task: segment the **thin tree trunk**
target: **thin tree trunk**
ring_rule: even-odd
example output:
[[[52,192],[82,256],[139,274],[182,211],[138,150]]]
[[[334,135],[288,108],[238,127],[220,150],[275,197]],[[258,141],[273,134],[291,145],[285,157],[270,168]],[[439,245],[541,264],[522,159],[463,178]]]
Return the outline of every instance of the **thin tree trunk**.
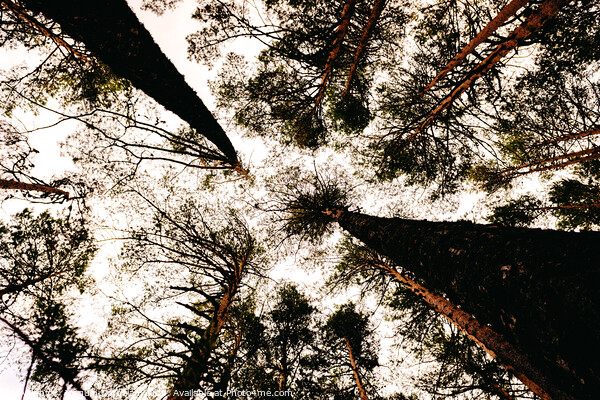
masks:
[[[357,47],[353,58],[353,62],[350,68],[342,97],[346,97],[349,93],[350,87],[358,66],[379,18],[386,4],[386,0],[375,0],[371,13],[368,19],[359,43]]]
[[[457,66],[470,54],[474,51],[477,46],[483,42],[490,36],[510,18],[515,15],[518,11],[528,3],[528,0],[513,0],[502,8],[498,14],[463,48],[461,52],[452,59],[424,89],[419,93],[418,97],[421,97],[426,92],[436,85],[438,81],[445,77],[448,72],[449,72]]]
[[[81,42],[103,62],[111,68],[114,73],[131,81],[134,86],[143,91],[167,109],[176,114],[209,140],[224,154],[226,162],[232,167],[241,170],[235,149],[220,125],[168,58],[164,54],[124,0],[55,0],[51,1],[39,0],[23,0],[24,4],[31,10],[40,12],[60,24],[63,31],[76,40]]]
[[[361,400],[369,400],[363,383],[360,377],[359,369],[358,368],[349,339],[345,335],[344,339],[347,348],[351,366],[356,385],[359,392],[359,396]]]
[[[65,384],[67,384],[77,391],[87,400],[93,400],[83,388],[72,371],[67,370],[65,366],[54,360],[51,355],[44,354],[43,352],[37,352],[37,358],[43,362],[63,380]],[[4,323],[16,336],[32,350],[38,346],[28,337],[26,333],[6,319],[0,316],[0,321]]]
[[[227,361],[224,367],[224,371],[220,378],[219,382],[215,385],[215,389],[214,391],[219,393],[222,395],[215,395],[215,399],[225,399],[227,398],[226,394],[232,375],[234,364],[237,359],[237,355],[241,345],[242,333],[237,331],[234,335],[234,342],[233,347],[228,356]]]
[[[527,355],[556,387],[568,396],[550,391],[552,398],[594,399],[598,392],[600,363],[588,350],[595,347],[600,336],[600,319],[596,311],[600,308],[600,298],[597,289],[600,285],[600,253],[596,250],[600,239],[600,232],[568,232],[474,224],[466,221],[452,222],[434,222],[396,218],[381,218],[340,209],[326,211],[342,228],[380,254],[384,255],[425,281],[430,288],[447,294],[450,301],[472,315],[484,325],[505,336],[514,347]]]
[[[510,344],[504,336],[494,331],[490,327],[483,325],[475,318],[446,299],[398,272],[395,268],[384,264],[377,264],[378,267],[386,271],[395,279],[420,298],[435,311],[442,315],[449,321],[456,326],[491,356],[498,361],[509,371],[522,382],[534,393],[544,400],[552,400],[550,393],[561,394],[562,398],[570,398],[552,384],[540,370],[529,360],[527,356]]]
[[[560,137],[544,141],[540,143],[533,146],[534,147],[540,147],[551,144],[569,140],[579,138],[591,136],[600,134],[600,128],[594,128],[580,133],[578,133],[565,135]]]
[[[479,78],[492,68],[495,64],[511,51],[517,47],[520,43],[530,35],[538,30],[549,20],[559,12],[560,8],[569,2],[569,0],[545,0],[540,6],[538,10],[527,18],[515,31],[476,67],[470,71],[466,78],[454,88],[448,96],[439,102],[437,106],[425,116],[424,120],[415,130],[408,140],[413,141],[440,113],[446,109]]]
[[[49,194],[55,194],[59,195],[64,196],[65,200],[69,200],[69,193],[63,190],[53,187],[45,185],[28,183],[11,180],[0,179],[0,189],[18,190],[29,191],[35,191],[44,193]]]
[[[1,3],[3,7],[12,12],[15,16],[29,24],[45,36],[51,39],[56,44],[64,48],[75,57],[87,63],[92,64],[91,60],[85,55],[76,49],[62,38],[54,33],[43,24],[32,16],[28,14],[26,10],[25,10],[15,3],[9,0],[2,0]]]
[[[208,361],[211,354],[215,349],[219,335],[229,315],[229,311],[237,293],[245,267],[245,263],[239,263],[233,273],[233,279],[229,283],[225,292],[215,308],[211,319],[203,334],[202,346],[191,363],[183,367],[184,376],[180,376],[174,384],[174,388],[168,396],[166,400],[183,400],[191,398],[192,396],[181,395],[187,392],[191,394],[194,390],[199,389],[199,383],[203,376],[207,371]]]
[[[340,23],[336,29],[337,35],[332,45],[332,49],[326,63],[319,88],[311,114],[311,116],[315,114],[323,98],[328,82],[333,70],[333,65],[339,54],[342,44],[350,23],[350,20],[354,12],[356,0],[346,0],[345,4],[343,8]]]
[[[600,148],[595,147],[592,148],[543,159],[528,163],[522,164],[518,166],[505,169],[499,172],[499,175],[503,178],[511,178],[516,176],[525,175],[536,172],[559,168],[582,162],[600,158]],[[524,171],[519,171],[525,169],[526,167],[528,169]]]

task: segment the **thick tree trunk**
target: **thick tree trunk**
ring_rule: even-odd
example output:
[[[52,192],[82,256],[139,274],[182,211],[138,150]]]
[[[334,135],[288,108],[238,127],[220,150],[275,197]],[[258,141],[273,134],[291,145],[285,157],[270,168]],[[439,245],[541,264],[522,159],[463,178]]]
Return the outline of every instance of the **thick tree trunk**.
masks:
[[[419,97],[436,85],[438,81],[445,77],[448,72],[449,72],[457,66],[470,54],[475,50],[475,48],[489,37],[511,17],[515,15],[519,10],[527,4],[529,0],[513,0],[500,10],[500,11],[482,30],[464,47],[460,53],[453,58],[423,90],[419,93]]]
[[[378,263],[378,267],[385,270],[395,279],[420,298],[434,310],[445,317],[476,343],[492,357],[498,361],[509,371],[522,382],[534,393],[544,400],[559,399],[575,399],[561,391],[534,365],[528,357],[509,343],[504,336],[494,331],[490,327],[483,325],[475,318],[446,299],[398,272],[395,268]],[[494,390],[502,389],[498,387]]]
[[[350,91],[350,87],[360,61],[362,57],[379,18],[386,4],[386,0],[375,0],[371,13],[368,19],[359,43],[354,54],[353,61],[348,74],[344,90],[342,97],[346,97]]]
[[[35,191],[44,193],[49,194],[53,194],[63,196],[67,201],[69,198],[69,193],[63,190],[53,187],[45,185],[28,183],[11,180],[0,179],[0,189],[20,190],[27,191]]]
[[[549,20],[559,12],[560,8],[569,2],[569,0],[545,0],[539,7],[538,11],[531,15],[502,43],[476,67],[470,71],[466,78],[454,88],[450,94],[438,103],[436,107],[426,115],[423,121],[415,130],[409,139],[411,141],[424,131],[424,130],[440,113],[446,109],[479,78],[492,68],[492,67],[530,35],[538,30]]]
[[[339,54],[345,36],[348,30],[351,18],[354,12],[356,0],[347,0],[343,8],[340,23],[336,29],[337,35],[332,45],[332,49],[326,63],[319,87],[319,90],[317,94],[311,115],[314,115],[318,108],[323,98],[328,82],[333,70],[333,65]]]
[[[527,355],[560,390],[577,399],[595,398],[600,390],[600,360],[589,350],[597,346],[597,339],[600,335],[600,297],[597,289],[600,285],[600,253],[596,250],[600,239],[600,232],[563,232],[537,229],[509,228],[465,222],[434,222],[375,217],[342,210],[332,210],[327,213],[339,222],[340,226],[371,248],[424,280],[430,288],[447,294],[450,301],[475,317],[483,326],[487,326],[502,335],[519,351]]]
[[[344,337],[345,342],[349,357],[351,367],[354,379],[355,379],[355,383],[359,392],[359,396],[361,400],[369,400],[368,396],[361,378],[359,371],[351,345],[350,341],[348,337]]]
[[[59,23],[64,32],[76,40],[81,42],[116,74],[130,80],[134,86],[141,90],[188,123],[217,147],[224,155],[231,166],[239,168],[236,152],[227,136],[217,121],[171,62],[162,52],[149,33],[128,6],[125,0],[88,0],[84,1],[72,0],[22,0],[31,11],[41,12],[47,17]]]

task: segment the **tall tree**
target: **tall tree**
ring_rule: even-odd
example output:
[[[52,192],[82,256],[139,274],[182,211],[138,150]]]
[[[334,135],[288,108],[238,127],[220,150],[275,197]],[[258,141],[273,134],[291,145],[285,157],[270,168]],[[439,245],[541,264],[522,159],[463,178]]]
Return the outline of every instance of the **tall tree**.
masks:
[[[325,325],[326,339],[328,344],[337,356],[340,364],[350,370],[354,384],[354,388],[351,392],[358,393],[358,397],[362,400],[367,400],[370,398],[367,392],[367,386],[366,377],[378,363],[377,357],[374,351],[374,345],[371,330],[367,316],[357,311],[353,303],[348,303],[339,307],[328,319]]]
[[[362,276],[363,280],[375,280],[380,282],[366,283],[370,285],[377,284],[382,285],[377,276],[377,272],[386,274],[430,308],[459,329],[465,335],[507,370],[513,374],[535,393],[544,399],[551,399],[546,388],[550,388],[555,392],[559,392],[537,367],[533,364],[526,354],[521,353],[502,335],[494,331],[489,327],[482,324],[474,317],[452,303],[442,295],[434,292],[410,277],[408,273],[395,266],[386,259],[364,245],[360,246],[351,241],[346,241],[342,246],[345,252],[341,263],[338,268],[341,275],[337,279],[347,280],[357,276]],[[498,383],[493,383],[487,375],[479,373],[483,379],[490,381],[488,386],[492,393],[504,395]],[[478,371],[476,364],[471,360],[465,360],[465,367]],[[505,397],[510,397],[507,393]]]
[[[592,346],[598,333],[598,318],[596,307],[599,301],[595,288],[600,277],[598,258],[594,243],[600,238],[596,232],[573,233],[534,229],[512,228],[475,224],[468,222],[435,222],[376,217],[348,210],[346,196],[336,184],[318,179],[314,187],[292,190],[281,197],[281,208],[290,214],[285,218],[289,232],[315,237],[325,231],[328,224],[335,221],[345,230],[371,248],[412,272],[432,289],[445,293],[452,302],[471,314],[484,325],[489,324],[493,330],[503,335],[521,353],[527,354],[559,391],[546,388],[550,396],[570,398],[592,398],[599,383],[593,378],[598,365],[594,358],[584,356],[584,349]]]
[[[566,4],[569,0],[547,0],[540,4],[539,9],[531,15],[489,55],[475,68],[452,90],[450,94],[439,102],[436,107],[429,112],[409,138],[410,142],[423,131],[431,121],[435,119],[441,112],[445,110],[478,79],[487,72],[499,61],[511,51],[519,45],[519,43],[538,30],[550,19],[559,12],[562,6]]]
[[[511,0],[507,5],[503,7],[497,15],[462,49],[460,53],[455,56],[420,93],[421,96],[430,89],[437,84],[437,82],[445,77],[452,69],[458,65],[469,55],[475,50],[475,48],[488,38],[501,26],[510,18],[514,16],[518,11],[528,3],[528,0]]]
[[[124,0],[113,0],[109,3],[103,2],[88,2],[84,3],[68,0],[50,3],[36,0],[27,0],[23,2],[29,10],[42,13],[60,24],[63,30],[73,38],[83,43],[117,74],[131,81],[136,86],[169,110],[174,112],[215,145],[224,155],[223,162],[228,163],[230,167],[243,171],[240,167],[236,152],[227,136],[217,121],[154,41]]]
[[[381,22],[369,35],[363,51],[373,58],[360,57],[359,65],[365,69],[352,80],[352,90],[349,95],[341,96],[346,75],[352,61],[353,50],[359,44],[363,25],[371,14],[371,9],[366,2],[337,1],[328,3],[283,1],[272,2],[267,1],[265,5],[270,24],[260,28],[238,15],[239,11],[230,5],[219,7],[205,6],[203,16],[211,10],[222,21],[218,35],[228,32],[222,40],[243,36],[250,36],[266,42],[268,47],[259,55],[256,72],[248,76],[247,69],[238,57],[231,56],[215,86],[219,107],[233,107],[235,121],[255,134],[274,136],[287,143],[294,142],[302,147],[315,148],[327,143],[331,132],[360,133],[373,118],[369,108],[371,76],[367,71],[379,69],[377,62],[387,50],[398,49],[403,30],[390,27],[402,25],[407,18],[406,13],[400,6],[389,7],[380,17]],[[205,37],[205,32],[211,32],[212,24],[194,37],[192,50],[199,55],[204,54],[212,42]],[[277,126],[279,132],[273,132],[273,126]]]
[[[55,398],[61,398],[68,389],[74,389],[82,393],[87,400],[91,399],[84,391],[82,375],[88,367],[89,344],[74,327],[72,311],[68,308],[67,293],[77,287],[81,292],[86,286],[85,271],[95,252],[95,248],[90,233],[83,224],[66,216],[56,218],[45,212],[36,216],[27,209],[15,215],[10,226],[0,222],[0,295],[2,299],[0,306],[0,324],[6,337],[14,337],[16,342],[25,346],[29,352],[23,355],[29,358],[24,391],[32,381],[49,396],[56,394]]]
[[[116,345],[110,354],[102,350],[98,356],[97,369],[108,371],[112,381],[136,391],[152,386],[168,390],[170,399],[192,399],[194,392],[203,389],[212,390],[223,383],[221,374],[223,354],[219,346],[229,346],[235,337],[227,334],[230,314],[247,279],[265,267],[261,248],[244,221],[234,212],[225,210],[223,215],[217,215],[201,208],[193,201],[187,200],[169,212],[164,211],[154,203],[150,203],[153,210],[153,224],[131,232],[130,240],[123,253],[124,267],[135,274],[147,273],[155,277],[163,273],[170,278],[160,286],[151,288],[139,304],[128,300],[117,307],[116,320],[122,319],[122,325],[115,324],[115,334],[125,334],[125,346]],[[154,316],[158,309],[170,314],[168,308],[177,305],[180,310],[185,310],[187,315],[166,317]],[[151,301],[152,309],[146,310]]]

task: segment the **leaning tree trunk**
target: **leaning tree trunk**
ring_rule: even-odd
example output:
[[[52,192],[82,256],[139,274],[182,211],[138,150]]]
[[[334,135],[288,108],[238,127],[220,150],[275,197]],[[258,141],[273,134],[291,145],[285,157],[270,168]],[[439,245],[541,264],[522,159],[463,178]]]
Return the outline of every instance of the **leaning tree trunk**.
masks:
[[[338,27],[336,28],[337,34],[332,45],[332,49],[326,62],[316,98],[311,113],[311,117],[317,111],[322,101],[328,82],[333,71],[333,66],[338,56],[342,46],[343,41],[349,28],[351,18],[354,13],[356,0],[346,0],[342,13]]]
[[[202,336],[201,344],[198,349],[193,349],[194,353],[183,367],[179,376],[173,385],[173,389],[167,397],[167,400],[187,400],[193,398],[193,393],[200,389],[200,383],[208,371],[208,361],[217,345],[218,338],[228,318],[231,307],[239,288],[245,267],[244,263],[240,263],[236,267],[223,295],[218,301],[214,308],[213,313],[208,325],[205,329]]]
[[[490,36],[511,17],[515,15],[519,10],[527,4],[529,0],[512,0],[510,3],[503,7],[497,15],[463,48],[461,52],[454,57],[423,90],[419,93],[419,97],[436,85],[438,81],[444,78],[448,72],[449,72],[457,66],[470,54],[474,51],[476,47],[484,41]]]
[[[35,191],[43,193],[46,195],[57,195],[62,197],[66,200],[69,200],[69,193],[63,190],[53,187],[47,185],[30,183],[22,182],[11,180],[0,179],[0,189],[18,190],[27,191]]]
[[[21,0],[32,11],[41,12],[47,17],[59,23],[63,31],[76,40],[81,42],[116,74],[130,80],[134,86],[141,90],[188,123],[217,147],[225,156],[224,160],[231,166],[240,170],[236,152],[227,136],[218,122],[155,42],[148,31],[139,21],[125,0]]]
[[[574,400],[574,398],[566,394],[556,387],[532,362],[525,354],[518,350],[502,335],[496,332],[489,327],[480,323],[477,319],[452,303],[441,295],[435,293],[399,272],[393,267],[382,264],[377,264],[378,267],[386,271],[397,281],[417,296],[430,307],[457,327],[489,355],[496,360],[543,400],[550,400],[554,398],[570,399]],[[497,393],[502,393],[501,388],[492,386]]]
[[[12,12],[16,17],[32,27],[51,40],[57,45],[64,48],[75,57],[87,63],[91,63],[91,61],[82,53],[76,49],[70,44],[66,42],[63,38],[57,35],[42,23],[35,18],[28,14],[26,10],[25,10],[17,4],[10,0],[2,0],[0,3],[3,7]]]
[[[408,220],[399,218],[381,218],[344,210],[330,210],[325,212],[338,222],[340,226],[371,248],[412,272],[432,289],[446,293],[450,301],[475,317],[478,321],[504,336],[514,347],[528,356],[560,390],[577,399],[594,399],[600,391],[600,360],[589,350],[597,347],[597,340],[600,335],[600,297],[598,291],[600,284],[600,254],[597,250],[600,237],[599,232],[563,232],[537,229],[509,228],[465,222],[435,222]]]
[[[346,97],[349,93],[352,81],[353,81],[359,63],[362,58],[368,43],[386,3],[386,0],[375,0],[371,13],[368,19],[359,43],[355,51],[352,63],[350,67],[342,97]]]
[[[359,392],[359,396],[361,400],[369,400],[364,384],[361,379],[359,370],[353,350],[350,341],[348,337],[344,337],[344,339],[346,346],[355,383]]]
[[[437,118],[440,113],[445,110],[469,88],[473,85],[473,83],[487,72],[498,62],[511,51],[517,47],[522,41],[541,28],[544,24],[558,13],[562,6],[568,3],[570,0],[544,0],[536,12],[532,14],[518,27],[489,55],[474,68],[469,73],[459,84],[455,86],[451,93],[439,102],[435,108],[426,115],[421,123],[415,130],[409,138],[411,142],[420,134],[421,134],[430,123]]]

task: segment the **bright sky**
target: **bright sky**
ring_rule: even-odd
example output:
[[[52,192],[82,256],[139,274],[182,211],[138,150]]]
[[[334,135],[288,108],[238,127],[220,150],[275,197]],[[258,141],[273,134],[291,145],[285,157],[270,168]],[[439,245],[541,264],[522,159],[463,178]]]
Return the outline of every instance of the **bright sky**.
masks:
[[[149,11],[139,11],[141,0],[128,0],[130,4],[140,19],[166,54],[186,78],[187,82],[196,90],[202,100],[211,108],[212,97],[205,81],[216,73],[197,63],[187,59],[187,47],[186,36],[196,30],[191,17],[197,3],[193,0],[184,1],[174,10],[168,11],[163,15],[159,17]],[[61,156],[58,143],[66,138],[72,131],[75,124],[66,122],[54,127],[34,132],[31,136],[31,145],[39,151],[35,159],[36,168],[33,172],[34,176],[42,178],[58,175],[71,167],[72,163],[69,158]],[[22,396],[23,384],[18,376],[14,366],[8,366],[5,361],[0,367],[0,397],[4,400],[20,400]],[[56,118],[51,112],[43,111],[37,116],[16,112],[15,117],[11,122],[20,121],[25,129],[33,129],[43,126]],[[28,53],[21,50],[16,50],[8,53],[4,51],[0,57],[0,69],[6,69],[13,65],[21,63],[31,57]],[[17,200],[10,200],[0,205],[0,218],[5,218],[31,205],[23,201]],[[29,391],[25,395],[25,400],[44,400]],[[67,395],[67,400],[83,398],[77,394]],[[0,361],[7,350],[0,348]]]

